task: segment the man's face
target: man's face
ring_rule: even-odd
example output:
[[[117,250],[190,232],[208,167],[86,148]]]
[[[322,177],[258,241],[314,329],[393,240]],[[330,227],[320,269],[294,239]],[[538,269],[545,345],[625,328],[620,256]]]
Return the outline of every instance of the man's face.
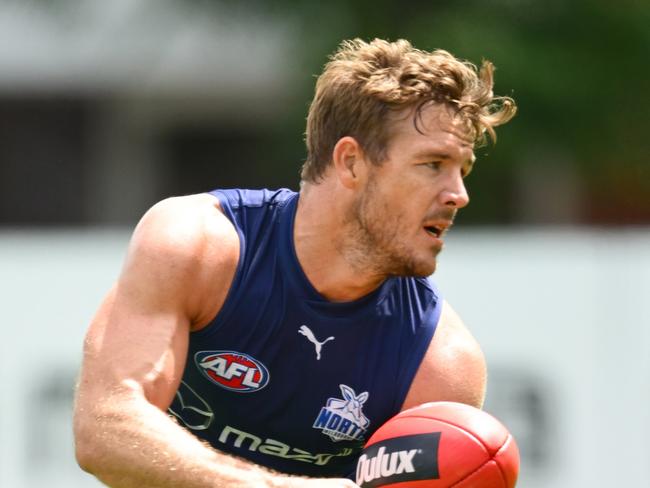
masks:
[[[413,124],[413,110],[409,110],[400,115],[393,124],[386,160],[378,166],[369,164],[368,177],[355,202],[351,218],[353,242],[357,248],[355,253],[365,266],[382,275],[427,276],[435,271],[436,257],[443,247],[442,237],[451,224],[458,209],[467,205],[469,201],[463,179],[471,170],[474,159],[473,144],[459,123],[454,121],[448,109],[441,105],[427,105],[421,112],[420,134]]]

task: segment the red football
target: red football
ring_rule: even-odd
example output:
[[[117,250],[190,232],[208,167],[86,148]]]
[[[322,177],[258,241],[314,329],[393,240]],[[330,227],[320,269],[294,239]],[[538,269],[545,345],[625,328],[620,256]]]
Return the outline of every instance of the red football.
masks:
[[[484,411],[464,404],[449,402],[437,402],[425,404],[402,412],[389,420],[374,433],[367,443],[357,465],[356,482],[360,487],[427,488],[511,488],[515,486],[519,469],[519,452],[514,438],[500,422]]]

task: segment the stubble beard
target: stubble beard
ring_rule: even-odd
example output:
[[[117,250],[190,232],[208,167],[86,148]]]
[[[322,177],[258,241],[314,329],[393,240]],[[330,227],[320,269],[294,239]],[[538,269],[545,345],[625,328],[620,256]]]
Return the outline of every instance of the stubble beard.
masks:
[[[436,249],[433,259],[418,259],[415,255],[414,251],[408,248],[403,241],[400,224],[404,219],[390,207],[389,202],[380,198],[375,183],[371,180],[366,189],[351,209],[349,217],[345,222],[347,229],[345,242],[340,247],[341,252],[350,266],[357,271],[383,278],[394,276],[423,277],[429,276],[435,271],[437,255],[441,249]]]

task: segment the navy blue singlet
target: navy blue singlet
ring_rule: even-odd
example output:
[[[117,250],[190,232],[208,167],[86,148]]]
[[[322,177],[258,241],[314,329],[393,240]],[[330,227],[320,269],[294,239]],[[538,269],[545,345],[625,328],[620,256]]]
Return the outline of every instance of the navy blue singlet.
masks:
[[[169,410],[184,427],[216,448],[282,472],[320,477],[349,476],[354,472],[359,451],[372,433],[399,410],[435,330],[442,306],[438,292],[430,280],[417,278],[390,278],[370,294],[356,301],[343,303],[329,302],[316,291],[305,276],[295,254],[293,239],[293,225],[298,199],[297,193],[284,189],[279,191],[257,190],[228,190],[212,192],[240,235],[240,257],[234,279],[222,309],[206,328],[191,334],[187,361],[181,385]]]

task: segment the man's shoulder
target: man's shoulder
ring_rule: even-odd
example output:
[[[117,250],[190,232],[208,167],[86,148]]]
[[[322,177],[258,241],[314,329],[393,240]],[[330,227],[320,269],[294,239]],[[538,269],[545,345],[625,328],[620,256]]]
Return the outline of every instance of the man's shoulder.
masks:
[[[486,368],[484,355],[479,345],[458,315],[445,300],[435,334],[421,363],[403,407],[408,408],[428,401],[456,401],[480,407],[484,399],[486,378]]]
[[[227,258],[238,245],[237,234],[229,220],[223,214],[219,201],[212,195],[206,193],[167,198],[153,205],[144,215],[136,227],[132,239],[131,246],[133,251],[138,252],[161,254],[174,259],[174,262],[212,260],[215,252]]]
[[[182,301],[194,328],[204,325],[216,314],[230,286],[239,258],[239,237],[231,222],[222,212],[218,200],[210,194],[198,194],[165,199],[152,206],[144,215],[136,227],[130,243],[125,265],[120,282],[147,283],[149,288],[162,290],[172,288],[175,294],[183,297]]]

